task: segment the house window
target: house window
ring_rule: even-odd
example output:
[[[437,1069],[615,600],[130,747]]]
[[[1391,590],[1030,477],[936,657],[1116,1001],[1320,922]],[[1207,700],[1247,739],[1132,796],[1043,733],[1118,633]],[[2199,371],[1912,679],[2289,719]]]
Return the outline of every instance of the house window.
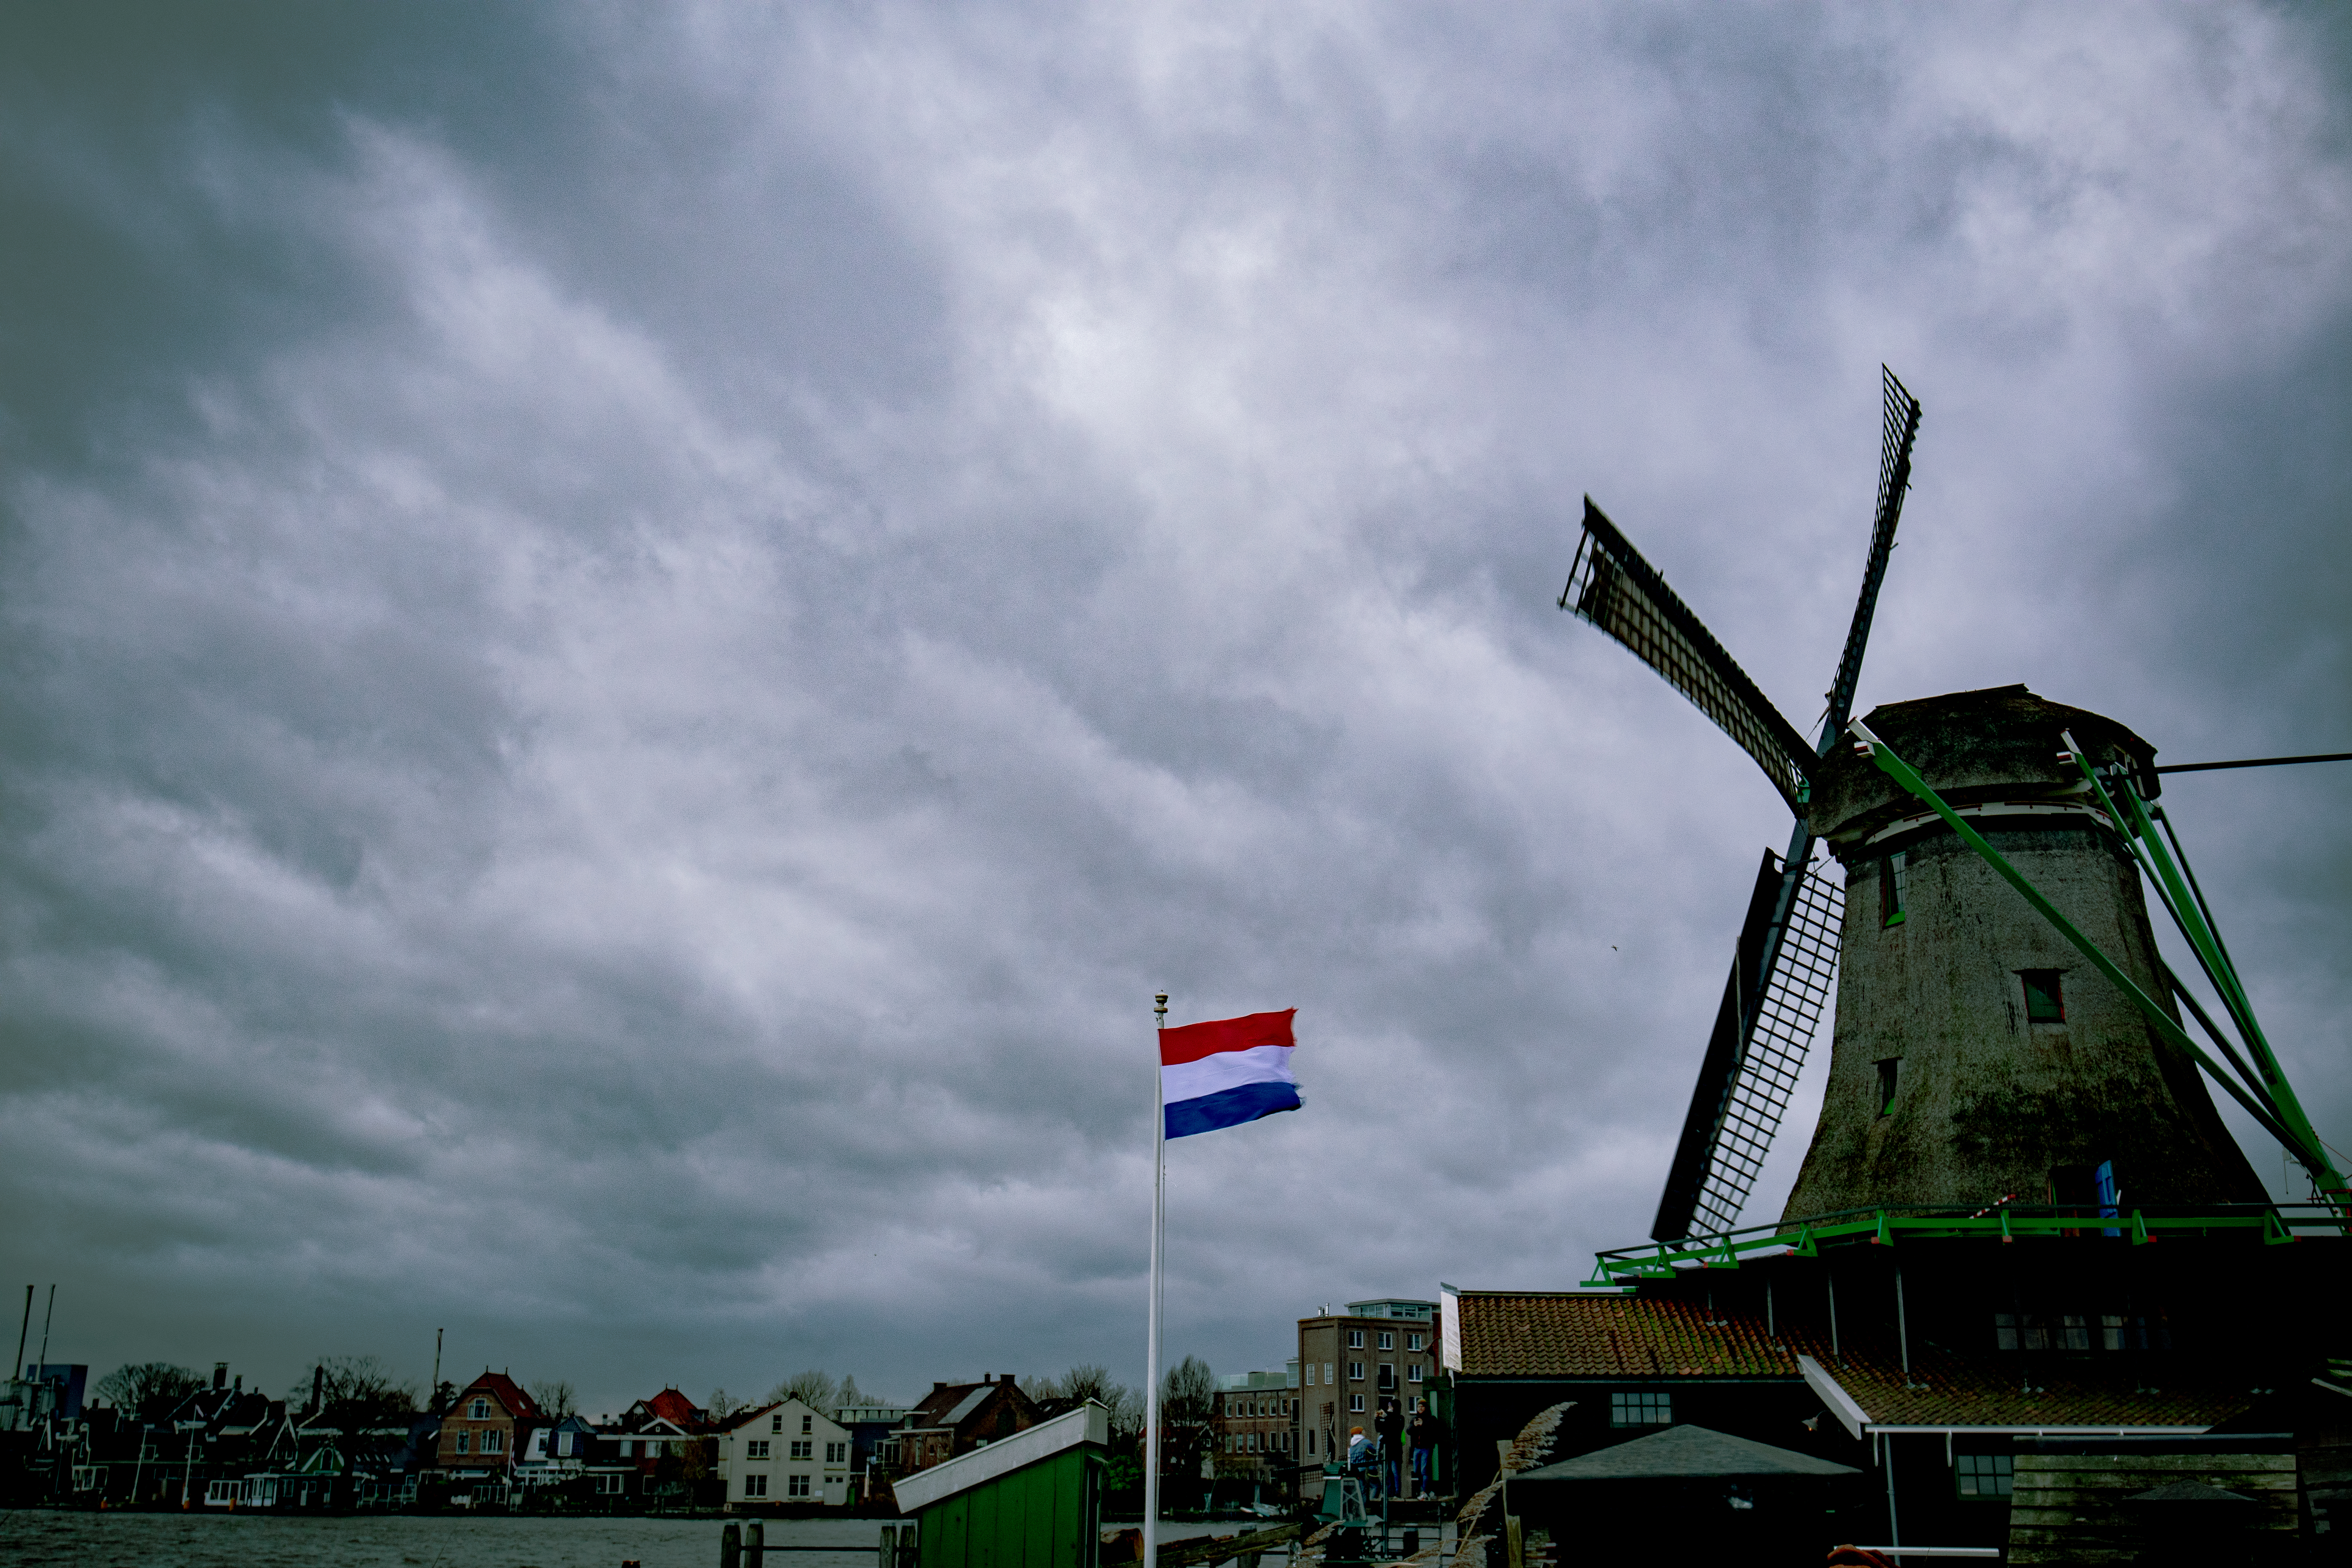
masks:
[[[461,1430],[455,1434],[455,1446],[454,1450],[457,1454],[463,1455],[469,1452],[470,1434]]]
[[[1377,1336],[1377,1349],[1383,1351],[1390,1351],[1394,1349],[1394,1334],[1390,1331],[1381,1331]]]
[[[1350,1414],[1362,1414],[1365,1409],[1365,1395],[1360,1393],[1349,1395],[1349,1409]]]
[[[2059,1024],[2064,1021],[2061,972],[2054,970],[2028,970],[2020,972],[2025,994],[2027,1017],[2029,1024]]]
[[[805,1472],[791,1474],[787,1479],[786,1496],[795,1498],[804,1498],[810,1495],[810,1476]]]
[[[480,1451],[488,1455],[503,1452],[503,1433],[495,1429],[483,1431]]]
[[[1416,1332],[1406,1335],[1406,1350],[1417,1352],[1424,1347],[1425,1339],[1423,1335]]]
[[[1347,1342],[1347,1348],[1360,1349],[1363,1348],[1364,1342],[1363,1331],[1359,1330],[1352,1330],[1348,1331]]]
[[[1392,1394],[1397,1386],[1394,1363],[1388,1362],[1382,1362],[1378,1364],[1378,1387],[1382,1394]]]
[[[1889,1115],[1893,1111],[1898,1079],[1900,1058],[1879,1059],[1875,1064],[1877,1078],[1877,1098],[1880,1116]]]
[[[1347,1363],[1349,1381],[1353,1382],[1360,1382],[1364,1380],[1364,1363],[1360,1361],[1351,1361]]]
[[[2077,1311],[1994,1311],[1992,1318],[1992,1344],[1999,1350],[2091,1350],[2091,1319]],[[2106,1318],[2099,1320],[2105,1339]]]
[[[1335,1380],[1333,1376],[1334,1363],[1327,1363],[1323,1364],[1324,1382],[1327,1385],[1332,1384]]]
[[[830,1465],[845,1464],[847,1458],[847,1442],[828,1442],[825,1447],[825,1462]]]
[[[485,1398],[477,1398],[471,1402],[468,1412],[469,1417],[475,1419],[487,1419],[489,1415],[489,1402]]]
[[[1902,923],[1906,921],[1906,855],[1901,851],[1885,858],[1881,866],[1880,888],[1883,927],[1892,927]]]
[[[804,1413],[801,1419],[801,1430],[803,1435],[813,1432],[813,1416]]]
[[[772,1416],[771,1434],[781,1434],[782,1430],[782,1418],[781,1415]]]
[[[1305,1441],[1305,1454],[1311,1458],[1317,1453],[1316,1437],[1313,1429],[1309,1428],[1306,1433]]]
[[[1644,1391],[1627,1393],[1612,1393],[1611,1396],[1612,1427],[1664,1426],[1672,1424],[1671,1393]]]
[[[597,1475],[595,1489],[599,1494],[618,1494],[624,1490],[625,1477],[617,1473]]]
[[[1408,1370],[1408,1382],[1417,1384],[1423,1382],[1424,1377],[1424,1367],[1420,1363],[1415,1363],[1409,1365]]]
[[[794,1440],[790,1443],[789,1458],[795,1460],[807,1460],[813,1458],[813,1442],[806,1440]]]
[[[752,1439],[746,1442],[746,1458],[751,1459],[767,1459],[770,1456],[770,1443],[763,1439]]]
[[[753,1473],[743,1476],[742,1495],[747,1498],[761,1498],[767,1496],[769,1477],[763,1473]]]
[[[1963,1454],[1954,1456],[1954,1466],[1958,1494],[1964,1499],[1985,1500],[2006,1500],[2012,1496],[2012,1457],[2009,1454]]]
[[[1304,1382],[1307,1386],[1316,1386],[1316,1377],[1317,1368],[1316,1363],[1309,1362],[1305,1363],[1304,1372]]]

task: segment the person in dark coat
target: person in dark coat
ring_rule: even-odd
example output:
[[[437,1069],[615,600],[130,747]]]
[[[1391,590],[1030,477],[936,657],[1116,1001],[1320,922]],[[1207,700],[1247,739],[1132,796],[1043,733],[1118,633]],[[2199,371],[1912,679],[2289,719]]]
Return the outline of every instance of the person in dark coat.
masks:
[[[1414,1413],[1407,1426],[1407,1434],[1416,1498],[1428,1495],[1431,1483],[1432,1456],[1438,1440],[1438,1424],[1433,1416],[1424,1410]]]
[[[1403,1457],[1402,1439],[1404,1422],[1397,1402],[1391,1399],[1383,1401],[1375,1421],[1375,1429],[1379,1436],[1386,1494],[1393,1498],[1402,1492],[1401,1475]]]

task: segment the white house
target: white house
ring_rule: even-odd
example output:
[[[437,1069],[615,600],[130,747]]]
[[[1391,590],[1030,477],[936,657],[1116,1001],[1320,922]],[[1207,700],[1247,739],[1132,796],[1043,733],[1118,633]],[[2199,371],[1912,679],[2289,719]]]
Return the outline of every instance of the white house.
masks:
[[[735,1414],[718,1431],[718,1473],[726,1484],[726,1500],[730,1504],[816,1504],[845,1507],[850,1500],[850,1430],[797,1399]]]

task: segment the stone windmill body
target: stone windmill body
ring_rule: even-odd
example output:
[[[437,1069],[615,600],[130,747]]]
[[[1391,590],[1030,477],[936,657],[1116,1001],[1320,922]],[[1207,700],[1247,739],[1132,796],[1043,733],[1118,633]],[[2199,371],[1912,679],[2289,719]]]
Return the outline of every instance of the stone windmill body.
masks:
[[[1877,507],[1861,593],[1818,740],[1801,737],[1589,497],[1576,563],[1559,604],[1622,642],[1721,726],[1761,765],[1795,816],[1788,852],[1764,856],[1652,1235],[1662,1243],[1735,1227],[1788,1106],[1835,979],[1833,1045],[1821,1119],[1787,1206],[1787,1220],[1870,1208],[2114,1201],[2120,1186],[2137,1203],[2259,1203],[2264,1190],[2216,1113],[2153,938],[2137,855],[2091,768],[2157,795],[2154,748],[2119,722],[2008,686],[1880,707],[1860,725],[1905,756],[1960,828],[1846,742],[1844,731],[1908,479],[1920,405],[1888,371]],[[1964,833],[2006,858],[2155,1005],[2139,1005],[2019,895]]]

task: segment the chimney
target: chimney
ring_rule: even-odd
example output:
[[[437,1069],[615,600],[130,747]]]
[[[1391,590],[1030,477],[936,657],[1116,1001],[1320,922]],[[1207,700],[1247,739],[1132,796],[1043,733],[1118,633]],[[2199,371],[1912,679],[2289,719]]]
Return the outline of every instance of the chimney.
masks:
[[[232,1393],[242,1393],[242,1375],[237,1373],[232,1381]]]
[[[944,1390],[948,1385],[945,1382],[939,1381],[935,1381],[933,1387],[935,1393]]]

